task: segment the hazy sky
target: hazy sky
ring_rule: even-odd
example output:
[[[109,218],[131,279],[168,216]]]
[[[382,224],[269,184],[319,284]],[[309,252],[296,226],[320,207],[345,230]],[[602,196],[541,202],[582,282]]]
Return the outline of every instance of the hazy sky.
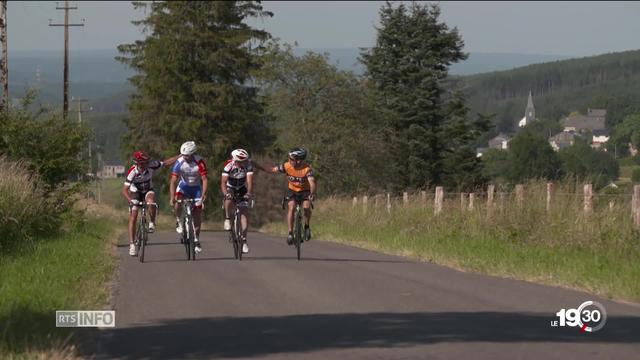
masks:
[[[471,52],[498,52],[565,55],[589,55],[640,48],[640,2],[443,2],[441,19],[452,27],[458,26],[466,45],[465,50]],[[378,22],[378,11],[383,2],[275,2],[264,2],[264,8],[275,13],[273,18],[253,22],[284,41],[291,43],[297,41],[300,47],[309,48],[371,47],[375,41],[375,26]],[[82,18],[86,19],[85,26],[70,28],[71,49],[106,49],[141,38],[140,30],[129,22],[144,15],[141,11],[134,11],[131,2],[81,1],[71,3],[80,9],[70,11],[72,22],[81,22]],[[56,1],[31,2],[9,1],[7,13],[9,50],[61,50],[63,45],[63,27],[48,27],[49,18],[58,23],[63,22],[63,11],[55,9]]]

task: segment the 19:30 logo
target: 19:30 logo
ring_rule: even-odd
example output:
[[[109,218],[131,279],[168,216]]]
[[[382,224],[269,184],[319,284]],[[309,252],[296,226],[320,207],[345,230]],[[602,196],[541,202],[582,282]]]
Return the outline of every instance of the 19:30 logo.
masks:
[[[607,316],[606,311],[603,305],[594,301],[585,301],[576,309],[560,309],[560,311],[555,314],[559,319],[559,321],[551,321],[551,327],[563,327],[567,326],[574,327],[579,327],[581,332],[595,332],[603,328],[606,322]]]

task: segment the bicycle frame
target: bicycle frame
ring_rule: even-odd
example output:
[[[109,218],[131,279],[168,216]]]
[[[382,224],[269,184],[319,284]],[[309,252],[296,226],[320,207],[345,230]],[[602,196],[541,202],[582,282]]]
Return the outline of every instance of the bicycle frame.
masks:
[[[303,204],[304,200],[299,200],[298,197],[294,197],[288,200],[285,195],[282,204],[284,210],[285,204],[292,200],[295,201],[295,206],[293,214],[293,225],[294,245],[296,249],[297,260],[300,260],[301,256],[301,247],[303,242],[302,237],[303,237],[302,230],[303,215],[304,211]],[[310,207],[313,208],[313,204],[310,200]]]
[[[148,240],[148,233],[147,210],[147,206],[156,206],[157,209],[157,203],[149,203],[149,204],[145,201],[138,201],[135,205],[139,207],[140,210],[138,215],[139,217],[138,221],[139,223],[137,227],[135,236],[134,241],[139,259],[140,262],[144,262],[144,259],[146,244]]]
[[[233,246],[234,257],[240,261],[242,260],[242,238],[243,234],[241,222],[241,214],[240,207],[242,207],[237,205],[247,201],[247,207],[253,208],[254,201],[252,199],[250,203],[243,197],[234,196],[231,200],[234,208],[232,222],[232,226],[230,232],[230,241]],[[223,203],[223,209],[224,207],[224,201]]]
[[[195,225],[193,220],[192,209],[195,204],[196,200],[194,199],[180,199],[176,201],[176,202],[182,205],[181,217],[180,221],[182,225],[183,231],[181,237],[182,241],[186,248],[187,260],[196,260],[195,243]]]

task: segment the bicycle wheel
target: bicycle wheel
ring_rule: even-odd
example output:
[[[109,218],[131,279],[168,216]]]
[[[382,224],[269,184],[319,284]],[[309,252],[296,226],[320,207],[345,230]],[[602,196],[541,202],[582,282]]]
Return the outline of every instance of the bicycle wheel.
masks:
[[[136,231],[136,233],[134,239],[134,243],[136,250],[136,254],[139,254],[141,244],[142,234],[142,229],[140,225],[138,225]]]
[[[182,241],[185,247],[187,257],[187,261],[191,259],[191,241],[189,238],[189,236],[187,228],[188,224],[188,220],[186,216],[185,216],[181,219],[183,231],[181,237],[182,235]]]
[[[193,221],[193,219],[190,215],[189,220],[187,225],[188,229],[188,234],[190,245],[191,259],[192,261],[196,260],[195,241],[195,231]]]
[[[296,249],[297,255],[297,259],[300,260],[301,254],[302,237],[301,214],[300,206],[298,205],[296,208],[294,216],[295,216],[294,221],[294,242]]]
[[[148,234],[147,224],[146,220],[146,216],[142,212],[140,222],[141,237],[139,243],[139,249],[138,253],[140,263],[144,262],[144,257],[146,241]]]
[[[233,231],[235,233],[236,245],[235,247],[237,252],[237,258],[240,262],[242,259],[242,234],[240,217],[239,212],[236,211],[234,218],[234,222]]]

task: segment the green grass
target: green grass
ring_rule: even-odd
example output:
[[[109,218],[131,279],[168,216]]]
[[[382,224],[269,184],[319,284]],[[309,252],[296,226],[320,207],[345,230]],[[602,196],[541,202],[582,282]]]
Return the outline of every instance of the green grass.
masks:
[[[458,198],[453,194],[446,200],[443,214],[434,217],[432,204],[412,204],[405,208],[396,203],[390,215],[380,206],[375,210],[371,203],[365,215],[361,204],[353,210],[350,199],[330,199],[318,202],[312,220],[312,227],[315,238],[345,243],[382,252],[410,257],[474,272],[526,280],[584,290],[605,296],[639,302],[640,296],[640,233],[633,229],[629,208],[623,197],[614,197],[617,202],[611,211],[608,207],[608,198],[599,198],[595,203],[595,213],[587,218],[583,214],[579,197],[561,195],[566,190],[559,189],[553,215],[546,215],[545,198],[541,190],[543,184],[534,184],[525,208],[519,209],[510,200],[503,204],[502,211],[498,204],[490,217],[482,203],[473,211],[461,211]],[[284,225],[280,222],[269,225],[264,229],[281,233],[285,231]]]
[[[87,340],[91,331],[79,331],[74,333],[70,328],[55,328],[55,310],[103,310],[108,303],[109,290],[106,284],[111,277],[114,267],[114,257],[110,255],[112,248],[110,243],[114,234],[111,219],[89,220],[62,235],[58,235],[48,238],[41,238],[34,242],[26,242],[11,256],[0,257],[0,340],[0,354],[9,358],[37,358],[66,357],[70,355],[70,346]]]

